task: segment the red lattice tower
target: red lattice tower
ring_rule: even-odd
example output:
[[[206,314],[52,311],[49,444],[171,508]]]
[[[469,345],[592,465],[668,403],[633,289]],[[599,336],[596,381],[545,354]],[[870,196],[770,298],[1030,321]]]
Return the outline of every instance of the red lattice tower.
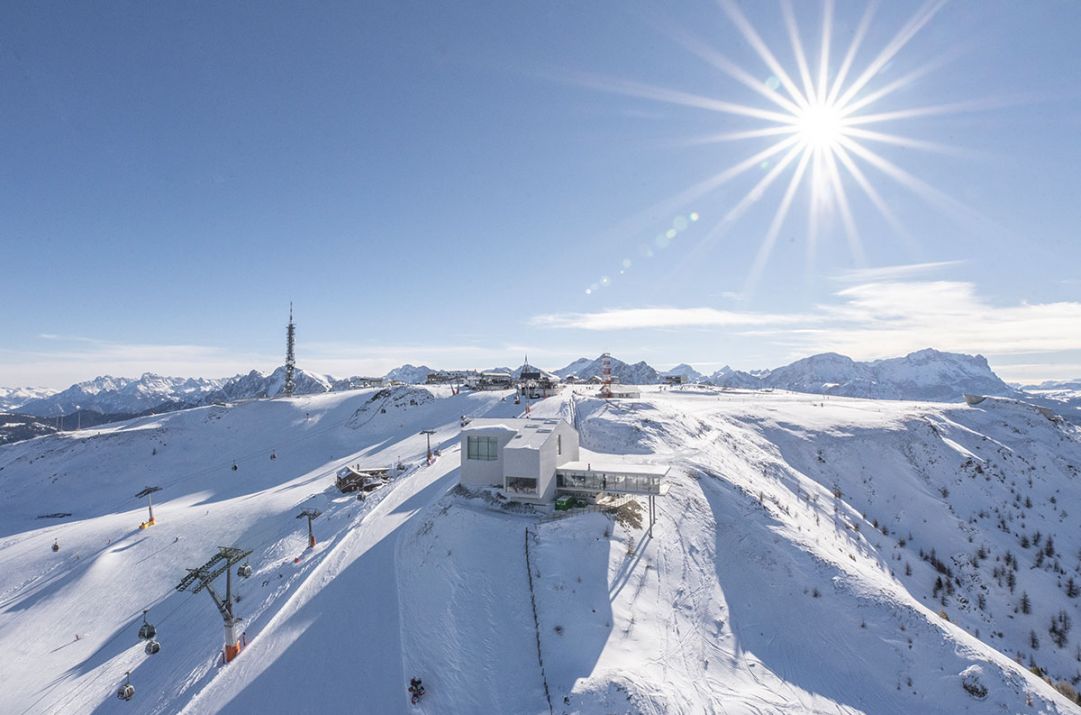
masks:
[[[600,395],[606,398],[611,397],[612,393],[611,387],[612,381],[611,358],[609,353],[602,354],[602,367],[601,371],[602,381],[602,386],[600,391]]]

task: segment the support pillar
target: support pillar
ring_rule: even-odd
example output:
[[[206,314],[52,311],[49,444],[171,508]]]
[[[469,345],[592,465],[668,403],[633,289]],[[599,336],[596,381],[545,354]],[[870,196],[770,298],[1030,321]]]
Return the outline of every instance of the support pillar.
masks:
[[[242,636],[237,633],[237,619],[229,619],[225,624],[225,634],[224,657],[225,663],[229,663],[239,655],[243,648]]]

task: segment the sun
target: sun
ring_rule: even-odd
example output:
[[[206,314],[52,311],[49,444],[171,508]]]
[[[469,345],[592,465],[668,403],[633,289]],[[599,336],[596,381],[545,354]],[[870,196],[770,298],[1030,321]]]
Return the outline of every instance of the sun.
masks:
[[[703,250],[728,232],[753,205],[762,201],[772,186],[780,184],[780,199],[763,235],[743,293],[749,293],[762,273],[802,190],[809,194],[805,234],[809,266],[824,226],[840,226],[856,265],[864,262],[862,240],[854,216],[851,197],[859,193],[903,240],[911,240],[876,184],[881,177],[896,182],[936,208],[966,219],[975,215],[965,205],[889,160],[873,146],[882,145],[954,155],[956,148],[879,129],[882,125],[893,126],[911,119],[980,109],[981,103],[966,102],[877,110],[888,96],[893,98],[940,64],[943,58],[934,58],[903,73],[889,72],[901,50],[932,20],[947,0],[927,0],[887,43],[874,48],[865,43],[878,3],[869,3],[852,31],[845,51],[833,52],[834,0],[823,0],[819,33],[807,40],[798,26],[792,0],[780,0],[781,19],[788,36],[789,48],[769,46],[734,0],[716,1],[764,67],[756,72],[739,65],[706,40],[670,23],[664,31],[686,50],[766,101],[753,104],[730,101],[730,94],[711,96],[667,87],[592,75],[579,75],[575,82],[603,91],[737,117],[744,121],[744,127],[692,139],[691,145],[744,141],[767,142],[762,148],[654,205],[645,215],[683,208],[749,172],[764,172],[740,200],[725,200],[714,225],[696,247]],[[806,50],[816,43],[817,57]],[[692,250],[685,260],[696,260]]]
[[[796,133],[802,146],[813,151],[833,151],[838,147],[845,134],[845,126],[842,113],[837,105],[827,102],[815,102],[803,108],[795,116]]]

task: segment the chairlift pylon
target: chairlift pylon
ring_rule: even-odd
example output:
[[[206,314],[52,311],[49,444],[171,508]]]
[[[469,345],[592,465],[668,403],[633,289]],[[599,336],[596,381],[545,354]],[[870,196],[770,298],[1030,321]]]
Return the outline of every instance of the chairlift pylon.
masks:
[[[147,621],[147,616],[148,610],[144,609],[143,614],[143,622],[139,629],[138,635],[141,640],[151,641],[156,635],[156,629],[154,625]]]
[[[117,697],[122,700],[129,701],[134,697],[135,689],[130,680],[130,670],[125,673],[126,677],[125,683],[120,686],[117,692]]]

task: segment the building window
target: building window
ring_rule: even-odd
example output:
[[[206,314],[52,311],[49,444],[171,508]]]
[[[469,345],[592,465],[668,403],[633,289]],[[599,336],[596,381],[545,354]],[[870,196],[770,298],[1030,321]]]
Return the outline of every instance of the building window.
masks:
[[[467,436],[467,459],[476,460],[492,461],[498,459],[498,441],[496,437],[474,436]]]
[[[562,455],[562,442],[561,435],[557,435],[557,453],[558,455]]]
[[[505,490],[515,492],[523,492],[536,494],[537,490],[537,479],[524,477],[506,477],[505,484]]]

